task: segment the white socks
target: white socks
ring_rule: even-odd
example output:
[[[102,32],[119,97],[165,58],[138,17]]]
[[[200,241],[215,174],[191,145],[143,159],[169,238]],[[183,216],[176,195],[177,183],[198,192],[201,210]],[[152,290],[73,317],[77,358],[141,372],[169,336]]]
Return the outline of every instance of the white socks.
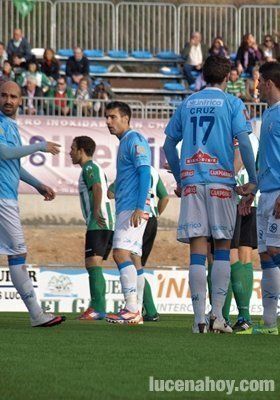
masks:
[[[263,316],[264,324],[269,327],[277,326],[277,310],[278,300],[280,292],[280,271],[278,266],[270,267],[268,268],[264,266],[268,263],[275,263],[271,262],[261,262],[263,270],[261,285],[262,289],[262,299],[264,311],[263,312]]]
[[[230,280],[230,275],[231,271],[230,266],[230,250],[214,250],[214,260],[212,268],[211,276],[212,288],[212,314],[217,317],[218,320],[223,321],[222,309],[226,298],[229,284]]]
[[[134,265],[131,261],[127,261],[117,265],[119,269],[120,275],[120,279],[125,300],[125,307],[131,312],[135,313],[138,311],[137,298],[137,274],[136,269]]]
[[[189,270],[189,282],[191,293],[192,303],[194,312],[195,322],[195,326],[199,323],[205,323],[205,318],[206,296],[206,285],[207,281],[206,276],[206,270],[205,266],[206,256],[199,254],[191,254],[191,264]]]
[[[27,308],[32,319],[36,319],[42,312],[42,310],[37,301],[36,295],[30,278],[27,270],[25,264],[25,259],[21,257],[19,258],[14,258],[9,260],[9,266],[11,279],[14,286],[20,295]]]

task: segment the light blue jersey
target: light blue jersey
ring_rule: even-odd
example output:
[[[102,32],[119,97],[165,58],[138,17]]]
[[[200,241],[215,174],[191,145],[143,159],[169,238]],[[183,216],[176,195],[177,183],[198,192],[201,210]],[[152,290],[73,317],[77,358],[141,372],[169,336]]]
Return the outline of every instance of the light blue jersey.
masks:
[[[203,90],[190,96],[180,105],[171,119],[165,131],[166,135],[178,142],[182,141],[180,161],[181,177],[181,187],[191,184],[204,184],[217,183],[229,185],[235,185],[234,168],[234,138],[247,132],[251,131],[251,127],[246,118],[246,109],[244,103],[238,98],[224,92],[220,89],[211,87]]]
[[[139,192],[139,176],[137,170],[138,167],[143,166],[151,166],[151,156],[149,144],[145,138],[140,134],[133,130],[129,130],[124,133],[120,140],[120,144],[117,157],[117,172],[115,193],[116,207],[116,215],[123,211],[134,210],[137,208],[137,203]],[[147,199],[144,211],[149,213],[150,209],[149,204],[149,199]]]
[[[18,195],[18,188],[20,177],[20,159],[13,159],[9,160],[0,160],[0,199],[17,199]],[[0,144],[3,144],[9,147],[17,147],[22,145],[16,121],[0,113]]]
[[[269,108],[263,113],[260,137],[259,150],[259,160],[258,187],[261,192],[268,192],[278,190],[280,189],[280,102],[278,102]]]

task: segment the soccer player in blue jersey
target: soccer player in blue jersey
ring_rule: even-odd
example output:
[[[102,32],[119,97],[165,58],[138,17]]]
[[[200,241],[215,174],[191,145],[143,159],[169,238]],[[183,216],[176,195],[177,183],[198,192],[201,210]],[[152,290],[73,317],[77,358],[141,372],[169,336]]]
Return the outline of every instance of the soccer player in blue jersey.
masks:
[[[243,192],[248,194],[256,187],[256,177],[254,157],[248,134],[248,127],[245,115],[245,107],[241,100],[224,92],[230,74],[230,63],[227,59],[216,56],[210,56],[205,62],[203,69],[203,75],[208,86],[203,90],[190,96],[180,105],[171,119],[166,129],[166,137],[164,148],[167,160],[178,185],[177,192],[181,194],[181,205],[178,229],[178,240],[184,242],[190,242],[190,258],[189,281],[195,318],[193,329],[193,333],[206,333],[205,309],[206,291],[206,272],[205,267],[207,251],[207,237],[212,236],[214,240],[214,261],[211,274],[212,286],[212,313],[210,323],[210,331],[232,333],[232,328],[226,324],[222,314],[222,310],[227,293],[230,277],[230,244],[234,230],[236,218],[236,200],[234,170],[234,138],[238,139],[242,159],[249,176],[249,183],[242,188]],[[180,160],[175,146],[182,141]]]
[[[19,86],[15,82],[8,81],[0,86],[0,254],[7,255],[11,279],[27,308],[29,312],[32,327],[50,327],[59,324],[64,321],[65,317],[44,313],[37,301],[34,289],[32,283],[25,265],[26,255],[26,248],[18,210],[18,189],[19,181],[21,180],[36,188],[39,193],[48,201],[53,200],[55,196],[54,191],[49,187],[43,184],[31,175],[24,169],[20,166],[20,159],[38,151],[48,152],[52,154],[58,154],[60,145],[52,142],[42,142],[26,146],[22,146],[21,140],[16,121],[16,115],[18,108],[21,104],[21,91]]]
[[[111,134],[116,136],[120,141],[117,158],[117,174],[115,184],[116,218],[116,222],[113,243],[113,257],[118,266],[120,273],[120,278],[125,301],[125,307],[116,314],[107,314],[106,320],[113,323],[136,324],[143,323],[142,317],[138,309],[137,300],[137,272],[130,254],[133,253],[141,257],[142,253],[142,241],[150,210],[149,201],[151,155],[149,145],[147,141],[141,134],[130,128],[131,111],[129,107],[126,103],[116,101],[108,104],[106,108],[106,120],[108,128]]]
[[[261,193],[258,206],[257,213],[258,249],[260,255],[262,271],[262,280],[263,324],[254,327],[239,334],[269,334],[278,335],[277,318],[277,305],[280,293],[280,184],[280,64],[277,62],[269,62],[262,65],[260,69],[259,88],[261,98],[265,98],[269,104],[269,108],[263,113],[259,147],[258,182],[258,188]],[[240,207],[242,215],[247,215],[250,211],[250,206],[254,198],[252,194],[243,199]]]

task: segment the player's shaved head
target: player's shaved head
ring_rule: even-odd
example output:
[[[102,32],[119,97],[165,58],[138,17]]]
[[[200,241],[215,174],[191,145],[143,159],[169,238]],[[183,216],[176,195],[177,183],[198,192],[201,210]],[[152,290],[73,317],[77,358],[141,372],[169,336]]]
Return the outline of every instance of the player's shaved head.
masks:
[[[18,107],[22,104],[21,91],[20,86],[16,83],[12,81],[8,81],[3,83],[0,87],[0,111],[7,116],[11,118],[15,119],[17,113]]]
[[[12,81],[5,81],[0,87],[0,93],[5,92],[16,92],[19,97],[21,97],[21,89],[19,85],[16,82]]]

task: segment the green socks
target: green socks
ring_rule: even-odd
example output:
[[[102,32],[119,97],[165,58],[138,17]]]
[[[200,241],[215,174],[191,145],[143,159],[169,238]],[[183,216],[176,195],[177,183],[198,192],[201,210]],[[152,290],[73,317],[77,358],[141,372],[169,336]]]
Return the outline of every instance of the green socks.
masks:
[[[232,285],[230,281],[228,288],[228,290],[224,305],[222,311],[223,316],[227,323],[228,322],[230,321],[230,310],[232,298]]]
[[[89,284],[90,288],[91,300],[89,306],[89,307],[94,309],[96,312],[105,313],[105,299],[106,285],[102,270],[102,267],[91,267],[87,268],[87,269],[89,276]]]
[[[231,266],[231,278],[232,288],[236,302],[239,312],[238,318],[243,318],[248,321],[250,321],[249,305],[252,292],[253,278],[253,271],[252,264],[246,264],[246,267],[239,261]]]
[[[144,291],[143,300],[143,305],[145,309],[146,313],[146,315],[151,317],[157,314],[157,310],[156,308],[153,300],[151,288],[149,283],[146,278],[145,281]]]

